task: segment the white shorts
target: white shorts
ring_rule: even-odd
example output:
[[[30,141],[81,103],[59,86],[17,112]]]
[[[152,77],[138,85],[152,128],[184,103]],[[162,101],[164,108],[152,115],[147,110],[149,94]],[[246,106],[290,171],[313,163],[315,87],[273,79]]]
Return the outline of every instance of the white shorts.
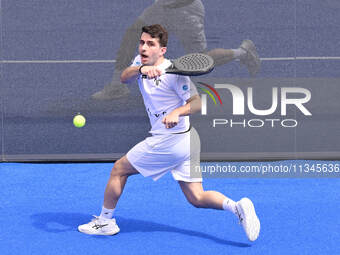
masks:
[[[182,134],[177,134],[155,135],[147,138],[133,147],[126,155],[128,160],[135,169],[145,177],[150,177],[155,181],[170,171],[174,179],[178,181],[191,182],[202,182],[200,171],[195,171],[200,163],[200,140],[197,131],[192,127],[190,131]]]

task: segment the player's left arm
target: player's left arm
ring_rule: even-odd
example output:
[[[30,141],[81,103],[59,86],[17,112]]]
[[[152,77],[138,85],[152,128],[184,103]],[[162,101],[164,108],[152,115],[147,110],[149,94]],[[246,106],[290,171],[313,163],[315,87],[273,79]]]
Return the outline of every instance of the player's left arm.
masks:
[[[201,100],[199,95],[198,94],[191,97],[187,100],[186,99],[186,104],[182,106],[177,108],[163,118],[162,123],[165,124],[166,128],[170,128],[174,127],[178,124],[180,115],[181,116],[185,116],[193,114],[201,110]]]

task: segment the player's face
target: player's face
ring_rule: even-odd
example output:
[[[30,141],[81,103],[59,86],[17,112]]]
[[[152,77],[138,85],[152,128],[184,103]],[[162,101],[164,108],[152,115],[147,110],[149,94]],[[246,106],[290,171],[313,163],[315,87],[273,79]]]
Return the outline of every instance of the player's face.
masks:
[[[139,45],[139,53],[141,57],[142,64],[147,65],[158,65],[161,58],[162,58],[166,51],[166,47],[162,47],[160,46],[158,38],[152,38],[151,35],[150,35],[146,33],[142,33]]]

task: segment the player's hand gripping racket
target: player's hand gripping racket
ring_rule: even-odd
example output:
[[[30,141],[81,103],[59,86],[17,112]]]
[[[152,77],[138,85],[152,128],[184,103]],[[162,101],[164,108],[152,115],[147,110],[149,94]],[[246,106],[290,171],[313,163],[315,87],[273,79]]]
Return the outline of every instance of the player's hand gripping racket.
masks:
[[[175,74],[189,76],[197,76],[206,74],[210,72],[214,69],[214,60],[208,55],[200,53],[191,53],[193,54],[188,54],[176,59],[172,60],[169,61],[171,61],[171,65],[164,70],[164,73]],[[143,75],[142,78],[147,78],[147,75]]]

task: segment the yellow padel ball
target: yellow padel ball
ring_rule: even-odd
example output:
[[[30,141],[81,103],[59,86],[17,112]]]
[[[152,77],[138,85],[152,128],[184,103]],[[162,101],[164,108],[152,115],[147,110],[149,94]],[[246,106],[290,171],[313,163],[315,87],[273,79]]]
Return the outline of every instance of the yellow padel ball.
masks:
[[[84,126],[86,122],[86,120],[84,116],[80,114],[77,114],[73,119],[73,123],[75,127],[80,128]]]

